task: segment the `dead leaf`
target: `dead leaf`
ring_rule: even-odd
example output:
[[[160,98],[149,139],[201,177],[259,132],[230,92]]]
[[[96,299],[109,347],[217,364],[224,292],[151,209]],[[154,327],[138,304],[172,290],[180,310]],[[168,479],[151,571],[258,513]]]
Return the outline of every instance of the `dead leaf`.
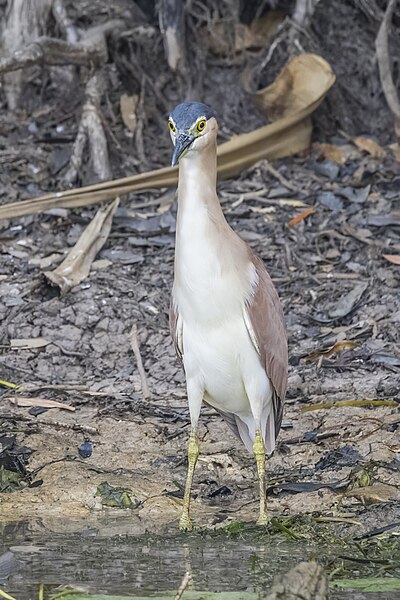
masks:
[[[340,299],[335,308],[329,311],[329,316],[334,319],[338,318],[342,318],[346,316],[356,307],[364,293],[368,287],[368,283],[362,283],[357,285],[347,294]]]
[[[254,20],[250,25],[239,23],[235,24],[234,31],[234,39],[232,39],[232,30],[224,22],[220,21],[213,24],[209,23],[200,30],[200,35],[203,41],[207,46],[208,50],[219,56],[228,56],[233,52],[240,52],[247,49],[256,49],[266,47],[268,41],[274,35],[286,14],[282,11],[278,11],[270,10],[266,14],[259,18]]]
[[[75,286],[82,282],[88,275],[95,257],[103,246],[107,239],[111,228],[113,215],[119,204],[119,198],[116,198],[112,203],[104,207],[100,208],[93,219],[85,229],[75,245],[70,251],[64,261],[53,271],[48,271],[44,272],[45,277],[52,283],[60,288],[61,293],[65,293]]]
[[[359,344],[349,340],[344,340],[342,341],[336,342],[333,346],[327,349],[323,350],[319,350],[312,352],[305,356],[305,360],[313,360],[321,358],[327,358],[343,350],[359,348]]]
[[[372,139],[364,136],[359,136],[352,138],[353,143],[362,151],[366,152],[374,158],[384,158],[386,154],[385,150],[376,142]]]
[[[136,111],[139,99],[138,95],[131,95],[123,94],[120,98],[120,108],[122,119],[126,127],[132,132],[136,129],[137,123],[137,118]]]
[[[92,264],[92,269],[95,270],[100,270],[106,268],[107,268],[113,264],[111,260],[105,259],[101,259],[94,261]]]
[[[5,387],[14,388],[18,388],[18,385],[0,379],[0,385]]]
[[[312,129],[310,115],[319,105],[336,80],[329,64],[320,56],[313,54],[303,54],[291,58],[273,83],[263,90],[255,93],[262,111],[279,120],[248,133],[236,136],[218,147],[218,177],[227,177],[238,173],[260,160],[278,158],[297,153],[309,147]],[[176,185],[178,168],[167,167],[116,180],[107,181],[79,188],[49,194],[0,206],[0,219],[14,218],[25,215],[40,213],[55,207],[80,207],[111,200],[118,196],[145,189],[171,187]]]
[[[40,338],[11,339],[10,344],[12,349],[32,349],[44,347],[51,343],[51,341],[38,337]]]
[[[391,263],[396,265],[400,265],[400,255],[383,255],[384,258]]]
[[[340,165],[344,165],[347,159],[347,158],[342,149],[344,147],[340,146],[326,143],[314,143],[311,148],[318,151],[318,158],[332,161]]]
[[[382,483],[378,483],[370,486],[354,488],[344,493],[344,497],[355,497],[359,499],[378,502],[388,502],[394,500],[400,500],[400,490],[396,487]]]
[[[314,54],[302,54],[290,58],[273,83],[266,87],[255,92],[252,89],[251,73],[246,71],[243,76],[243,85],[246,91],[251,94],[254,102],[259,109],[271,119],[275,121],[279,119],[292,117],[302,111],[315,102],[320,103],[320,95],[323,89],[323,95],[333,85],[335,78],[330,66],[322,57]],[[307,128],[311,136],[311,125],[308,121]],[[309,147],[310,139],[308,145],[301,148]]]
[[[314,207],[309,207],[303,211],[298,215],[290,220],[288,224],[289,227],[292,227],[296,225],[300,222],[307,218],[309,216],[314,213]]]
[[[354,160],[359,160],[361,157],[360,151],[351,144],[344,144],[340,145],[323,143],[315,143],[311,146],[313,150],[317,150],[319,153],[319,158],[329,160],[335,162],[340,165],[344,165],[347,161]]]
[[[278,199],[270,200],[277,203],[281,206],[302,207],[307,207],[308,205],[302,201],[294,199],[289,199],[281,198],[283,199]]]
[[[62,258],[63,255],[59,253],[54,253],[52,254],[42,258],[36,258],[36,257],[29,260],[29,264],[35,265],[39,266],[40,269],[42,269],[50,267],[53,263]]]
[[[13,398],[8,398],[10,401],[20,407],[30,407],[53,408],[57,408],[67,410],[73,412],[75,411],[75,407],[71,406],[71,405],[51,400],[37,397],[15,397]]]

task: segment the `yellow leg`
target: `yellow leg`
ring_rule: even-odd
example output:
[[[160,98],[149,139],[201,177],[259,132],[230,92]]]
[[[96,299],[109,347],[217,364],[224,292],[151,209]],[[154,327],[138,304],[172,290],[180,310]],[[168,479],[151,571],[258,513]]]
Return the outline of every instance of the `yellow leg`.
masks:
[[[256,433],[255,440],[253,446],[253,450],[256,460],[259,484],[260,502],[260,513],[257,521],[257,525],[265,525],[269,521],[266,509],[266,481],[265,458],[265,450],[261,433],[258,429]]]
[[[199,453],[199,447],[196,434],[192,432],[189,439],[188,450],[188,469],[185,490],[183,508],[179,524],[179,528],[184,531],[189,531],[193,529],[190,517],[190,499],[193,476]]]

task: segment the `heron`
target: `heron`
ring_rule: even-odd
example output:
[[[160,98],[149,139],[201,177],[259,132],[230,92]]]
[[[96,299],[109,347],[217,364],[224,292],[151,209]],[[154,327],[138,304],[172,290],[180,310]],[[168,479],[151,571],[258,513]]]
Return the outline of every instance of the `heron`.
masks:
[[[198,428],[200,413],[203,402],[215,409],[255,457],[259,487],[259,513],[257,524],[268,524],[266,501],[266,455],[272,455],[281,424],[288,377],[288,361],[287,340],[282,307],[276,290],[263,262],[226,222],[217,194],[217,139],[218,125],[215,113],[208,105],[198,102],[186,102],[177,105],[168,117],[168,126],[173,145],[172,166],[179,165],[177,218],[173,285],[170,306],[170,328],[176,351],[184,367],[191,426],[188,447],[188,468],[182,510],[179,525],[181,530],[191,530],[190,502],[192,482],[199,453]]]

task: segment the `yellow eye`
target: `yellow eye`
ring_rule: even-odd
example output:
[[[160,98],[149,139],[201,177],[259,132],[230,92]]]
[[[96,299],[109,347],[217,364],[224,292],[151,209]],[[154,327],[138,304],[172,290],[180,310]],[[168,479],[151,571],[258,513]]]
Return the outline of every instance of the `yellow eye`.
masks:
[[[170,131],[175,132],[175,128],[176,130],[174,123],[170,120],[169,119],[168,124]]]
[[[197,129],[199,132],[203,131],[206,125],[206,121],[204,118],[197,123]]]

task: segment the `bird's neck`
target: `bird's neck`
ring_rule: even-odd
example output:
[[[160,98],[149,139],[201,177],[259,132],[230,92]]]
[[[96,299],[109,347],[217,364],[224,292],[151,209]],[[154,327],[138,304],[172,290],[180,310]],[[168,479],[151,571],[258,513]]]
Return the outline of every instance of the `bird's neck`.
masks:
[[[207,147],[202,150],[191,153],[181,159],[179,166],[178,201],[178,212],[181,216],[185,214],[189,214],[205,208],[211,218],[224,219],[216,191],[217,173],[217,160],[216,143],[211,147]]]

